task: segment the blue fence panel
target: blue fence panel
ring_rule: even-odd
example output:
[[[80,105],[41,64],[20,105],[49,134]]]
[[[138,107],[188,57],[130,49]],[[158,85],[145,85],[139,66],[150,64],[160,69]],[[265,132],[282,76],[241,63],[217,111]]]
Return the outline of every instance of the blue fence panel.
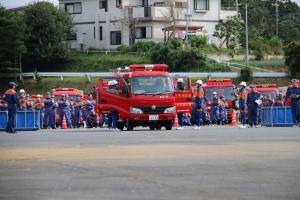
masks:
[[[23,131],[38,130],[40,127],[40,112],[28,111],[18,111],[16,115],[16,120],[15,122],[17,131]],[[0,130],[5,130],[7,122],[8,116],[7,112],[0,112]]]
[[[266,108],[262,108],[262,111],[261,122],[263,126],[274,127],[288,127],[293,126],[292,114],[291,109],[290,107],[268,107]]]
[[[0,111],[0,130],[7,128],[6,127],[8,115],[6,111]]]

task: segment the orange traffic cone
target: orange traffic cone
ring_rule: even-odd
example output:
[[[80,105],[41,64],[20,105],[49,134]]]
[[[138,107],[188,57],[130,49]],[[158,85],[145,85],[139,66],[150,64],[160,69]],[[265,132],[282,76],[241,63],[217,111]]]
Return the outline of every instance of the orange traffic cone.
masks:
[[[236,121],[236,112],[234,109],[232,112],[232,121],[230,125],[231,126],[237,126],[238,125]]]
[[[178,117],[176,113],[175,115],[174,119],[175,118],[173,126],[175,128],[179,126],[178,119]]]
[[[67,125],[65,116],[64,115],[62,124],[61,128],[63,129],[67,129]]]

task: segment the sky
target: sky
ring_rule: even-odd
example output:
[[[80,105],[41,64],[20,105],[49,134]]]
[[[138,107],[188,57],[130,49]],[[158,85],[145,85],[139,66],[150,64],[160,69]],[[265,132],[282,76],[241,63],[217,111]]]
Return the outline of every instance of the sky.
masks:
[[[0,0],[0,4],[4,6],[4,7],[11,8],[20,6],[37,1],[38,0]],[[46,0],[52,2],[56,5],[58,5],[58,0]],[[294,0],[299,5],[300,7],[300,0]]]

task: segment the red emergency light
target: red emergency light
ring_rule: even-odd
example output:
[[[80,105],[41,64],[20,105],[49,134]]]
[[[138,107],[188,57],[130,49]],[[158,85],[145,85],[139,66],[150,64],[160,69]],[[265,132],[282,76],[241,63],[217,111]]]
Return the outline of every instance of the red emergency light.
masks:
[[[142,64],[138,65],[130,65],[129,68],[130,71],[166,71],[168,70],[168,66],[164,64]]]
[[[263,85],[256,85],[256,88],[277,88],[277,85],[275,84],[267,84]]]
[[[76,91],[76,89],[74,88],[55,88],[57,89],[53,89],[53,91]]]
[[[233,86],[232,80],[228,79],[218,80],[213,79],[215,80],[208,80],[206,84],[208,86]]]

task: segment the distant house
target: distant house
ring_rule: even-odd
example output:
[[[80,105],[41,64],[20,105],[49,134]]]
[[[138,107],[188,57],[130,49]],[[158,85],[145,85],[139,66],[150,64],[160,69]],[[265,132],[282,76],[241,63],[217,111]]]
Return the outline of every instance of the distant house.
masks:
[[[237,14],[236,10],[221,9],[221,0],[188,0],[188,5],[186,0],[95,0],[59,0],[59,6],[73,16],[75,27],[73,32],[69,39],[73,48],[81,49],[94,48],[113,49],[122,44],[127,45],[133,44],[140,40],[161,42],[168,39],[172,35],[179,38],[184,38],[186,34],[186,21],[188,21],[188,30],[189,36],[196,35],[207,35],[210,42],[219,42],[212,36],[216,25],[218,21]],[[186,14],[188,9],[188,16]]]

